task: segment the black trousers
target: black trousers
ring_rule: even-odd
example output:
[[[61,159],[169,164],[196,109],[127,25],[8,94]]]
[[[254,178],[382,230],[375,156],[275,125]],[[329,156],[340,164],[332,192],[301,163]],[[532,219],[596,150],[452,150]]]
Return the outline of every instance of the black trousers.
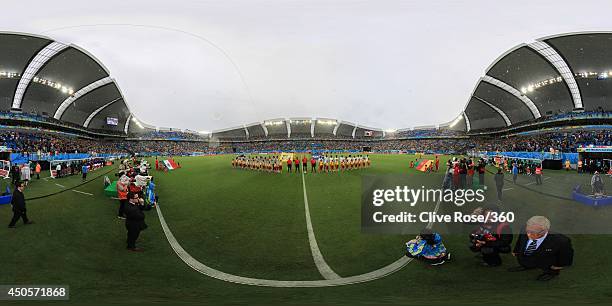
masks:
[[[537,185],[541,185],[542,183],[542,175],[540,174],[536,174],[536,183]]]
[[[26,224],[29,222],[29,221],[27,217],[26,212],[25,210],[13,210],[13,217],[9,225],[10,227],[15,226],[15,225],[20,218],[22,218],[25,225]]]
[[[123,216],[125,215],[124,211],[126,206],[128,202],[128,200],[126,199],[120,199],[120,204],[118,212],[118,216],[124,217]]]
[[[127,228],[127,247],[128,249],[132,249],[135,248],[136,242],[138,238],[141,231],[140,228],[136,228],[132,226]]]
[[[528,256],[522,255],[519,254],[516,258],[520,266],[521,266],[527,269],[540,269],[546,273],[553,274],[559,274],[560,270],[551,270],[550,265],[546,265],[538,261],[537,260],[537,259],[532,256]]]
[[[497,199],[500,201],[502,201],[503,186],[497,186]]]
[[[497,249],[493,248],[483,248],[483,250],[481,250],[482,257],[484,262],[491,266],[497,266],[501,265],[502,261],[500,254]]]

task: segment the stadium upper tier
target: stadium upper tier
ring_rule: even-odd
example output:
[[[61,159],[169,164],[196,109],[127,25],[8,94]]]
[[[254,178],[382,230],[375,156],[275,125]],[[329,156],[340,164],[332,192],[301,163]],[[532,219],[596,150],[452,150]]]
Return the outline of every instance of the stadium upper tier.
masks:
[[[21,111],[28,114],[59,120],[91,130],[102,129],[114,134],[118,132],[127,133],[129,118],[131,114],[118,86],[108,70],[94,57],[76,45],[62,43],[46,37],[26,34],[1,32],[0,37],[0,96],[0,111]]]
[[[542,38],[531,43],[518,45],[502,55],[487,68],[484,76],[479,79],[462,113],[453,122],[432,126],[410,129],[384,130],[335,119],[319,118],[280,118],[219,130],[204,134],[191,131],[156,127],[142,123],[132,114],[117,84],[103,64],[80,47],[56,41],[46,37],[26,34],[0,32],[0,123],[7,125],[39,125],[51,129],[55,128],[75,133],[85,133],[93,137],[105,136],[155,139],[197,140],[202,139],[233,140],[329,138],[341,139],[427,137],[454,137],[466,132],[474,134],[515,132],[519,129],[533,129],[542,127],[541,123],[572,124],[579,120],[581,124],[611,124],[612,102],[608,100],[612,89],[612,33],[573,33]],[[558,119],[572,113],[574,117]]]
[[[612,52],[612,33],[596,32],[555,35],[538,39],[533,42],[521,44],[509,50],[492,63],[486,70],[484,76],[479,79],[462,114],[454,124],[457,128],[469,131],[507,127],[530,121],[575,111],[598,112],[612,112]]]

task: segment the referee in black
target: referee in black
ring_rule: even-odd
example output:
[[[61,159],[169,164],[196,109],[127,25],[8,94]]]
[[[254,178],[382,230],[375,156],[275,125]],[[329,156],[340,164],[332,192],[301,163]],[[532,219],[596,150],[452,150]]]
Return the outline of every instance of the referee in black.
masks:
[[[13,194],[11,203],[13,212],[13,217],[8,227],[10,228],[14,228],[17,221],[22,217],[24,224],[33,224],[33,221],[28,220],[26,213],[26,207],[25,198],[23,192],[25,188],[25,183],[20,181],[16,183],[16,188]]]

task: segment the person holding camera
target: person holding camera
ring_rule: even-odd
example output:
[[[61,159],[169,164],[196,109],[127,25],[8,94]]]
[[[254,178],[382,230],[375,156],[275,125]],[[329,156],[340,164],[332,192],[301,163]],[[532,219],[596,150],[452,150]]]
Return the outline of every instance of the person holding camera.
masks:
[[[145,221],[145,216],[142,210],[144,204],[144,200],[140,198],[138,193],[128,193],[128,203],[125,208],[125,217],[126,219],[125,224],[127,231],[127,249],[131,251],[137,252],[141,252],[144,250],[141,248],[136,248],[136,241],[138,238],[141,231],[147,228]]]
[[[444,264],[445,262],[450,260],[451,254],[446,249],[439,234],[434,232],[430,229],[426,228],[414,239],[406,243],[406,256],[415,259],[421,260],[433,266]]]
[[[479,225],[470,235],[470,251],[481,253],[483,261],[482,265],[488,267],[494,267],[502,265],[502,259],[499,253],[510,253],[513,236],[510,224],[506,222],[490,222],[489,220],[485,220],[485,222]],[[483,209],[479,208],[473,213],[485,216],[489,215],[492,213],[498,213],[493,209]]]

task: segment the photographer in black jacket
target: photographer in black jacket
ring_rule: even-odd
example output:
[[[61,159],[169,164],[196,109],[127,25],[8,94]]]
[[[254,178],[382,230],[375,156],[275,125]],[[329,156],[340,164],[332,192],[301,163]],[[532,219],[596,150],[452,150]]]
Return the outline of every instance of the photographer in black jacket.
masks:
[[[10,228],[14,228],[17,221],[22,217],[24,224],[33,224],[33,221],[28,220],[26,213],[26,207],[25,198],[23,192],[25,188],[25,182],[16,182],[16,188],[12,196],[11,202],[13,213],[13,217],[8,227]]]
[[[470,249],[474,252],[479,252],[482,256],[483,261],[482,266],[493,267],[500,266],[502,262],[500,253],[510,253],[513,236],[510,224],[506,222],[490,222],[489,220],[485,220],[485,222],[479,225],[470,235]],[[486,216],[489,215],[489,219],[492,219],[491,213],[499,215],[499,213],[496,209],[488,208],[483,209],[479,208],[474,211],[474,214]]]
[[[141,248],[136,248],[136,241],[138,238],[141,231],[147,228],[145,221],[145,216],[142,210],[144,207],[144,203],[143,199],[140,199],[138,193],[128,193],[128,206],[127,204],[124,211],[126,220],[125,224],[127,231],[127,249],[131,251],[140,252],[144,250]]]

